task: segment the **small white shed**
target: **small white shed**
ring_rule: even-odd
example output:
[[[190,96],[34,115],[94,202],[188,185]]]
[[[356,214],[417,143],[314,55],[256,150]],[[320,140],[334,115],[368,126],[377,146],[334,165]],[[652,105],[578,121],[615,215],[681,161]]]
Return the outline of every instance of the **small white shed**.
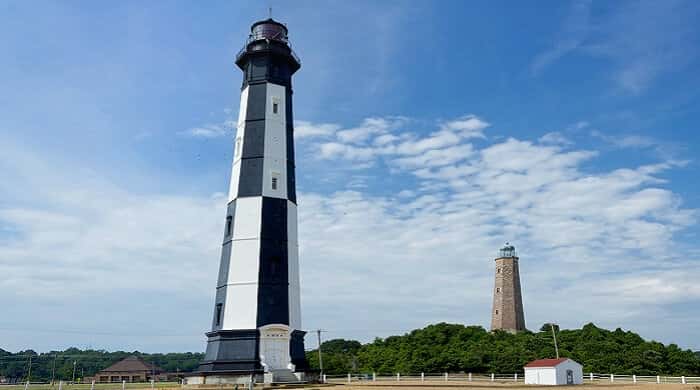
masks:
[[[582,365],[568,358],[561,358],[557,359],[542,359],[533,361],[524,366],[525,378],[525,384],[550,385],[571,385],[583,383],[583,374]]]

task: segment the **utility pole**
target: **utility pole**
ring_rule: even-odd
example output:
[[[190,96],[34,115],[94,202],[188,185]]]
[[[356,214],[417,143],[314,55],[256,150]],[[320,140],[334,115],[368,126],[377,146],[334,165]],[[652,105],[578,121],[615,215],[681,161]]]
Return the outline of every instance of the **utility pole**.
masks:
[[[559,359],[559,355],[558,348],[555,331],[553,323],[550,323],[551,328],[554,342],[556,357],[558,359]]]
[[[317,329],[318,349],[319,366],[320,370],[321,378],[323,374],[323,367],[321,341],[321,334],[322,330],[321,329]]]
[[[77,361],[74,360],[73,367],[72,379],[71,384],[74,384],[75,382],[75,377]]]
[[[30,353],[29,357],[28,368],[27,382],[29,383],[31,378],[32,360],[32,356]]]
[[[52,367],[51,385],[53,387],[55,379],[55,371],[57,355],[55,353],[54,356]]]

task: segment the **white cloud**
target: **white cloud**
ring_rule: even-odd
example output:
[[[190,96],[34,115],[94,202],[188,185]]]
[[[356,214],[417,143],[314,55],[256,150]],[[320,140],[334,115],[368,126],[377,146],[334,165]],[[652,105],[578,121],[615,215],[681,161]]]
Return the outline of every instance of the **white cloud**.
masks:
[[[365,161],[373,158],[375,154],[375,150],[368,148],[358,147],[335,142],[330,142],[319,145],[320,157],[332,159],[334,158],[343,159]]]
[[[491,125],[474,115],[468,115],[446,123],[442,127],[444,130],[455,131],[459,133],[464,139],[473,138],[485,138],[482,131]]]
[[[582,167],[600,155],[597,151],[578,149],[567,139],[567,150],[561,147],[563,140],[550,134],[549,144],[511,138],[480,147],[464,139],[453,142],[434,142],[442,130],[422,137],[413,134],[409,141],[376,142],[369,136],[362,158],[388,162],[397,175],[412,174],[419,181],[413,186],[397,186],[395,196],[349,191],[326,195],[305,193],[300,208],[303,230],[302,257],[309,259],[337,259],[305,273],[310,295],[327,297],[308,304],[311,314],[324,312],[323,306],[380,296],[371,306],[380,307],[371,326],[388,328],[421,326],[421,319],[407,319],[399,313],[421,307],[431,307],[422,318],[426,322],[440,320],[487,324],[489,311],[492,270],[490,261],[498,247],[505,241],[515,242],[520,251],[528,326],[535,329],[542,322],[554,320],[568,327],[592,321],[604,326],[645,329],[645,336],[668,341],[664,328],[646,329],[646,312],[663,310],[670,303],[698,304],[700,294],[682,295],[674,287],[655,303],[648,293],[635,298],[635,289],[648,283],[659,287],[676,283],[677,274],[662,271],[684,267],[690,274],[684,280],[700,277],[693,265],[700,257],[686,257],[676,235],[695,224],[697,211],[683,208],[680,197],[662,186],[661,173],[678,165],[673,161],[592,173]],[[597,308],[595,312],[566,309],[566,301]],[[321,326],[329,328],[345,326],[342,318],[326,318]],[[398,154],[398,146],[408,142],[414,150],[426,150],[416,154]],[[357,150],[326,157],[353,162]],[[653,282],[638,283],[634,279],[642,273],[654,276]],[[560,310],[555,319],[541,302]],[[364,338],[377,334],[357,330]],[[640,303],[648,306],[644,313],[638,310]],[[341,275],[328,280],[328,272]],[[377,254],[381,254],[381,267],[377,266]],[[354,146],[338,143],[343,150]],[[363,292],[357,291],[357,283],[362,283]],[[581,121],[578,130],[589,126]],[[369,314],[374,309],[362,307]]]
[[[700,8],[693,1],[681,1],[659,2],[650,1],[619,3],[609,11],[593,18],[590,0],[573,2],[569,14],[562,22],[561,29],[555,36],[552,45],[534,58],[531,67],[532,74],[538,74],[545,68],[569,53],[574,52],[608,60],[613,67],[612,80],[617,88],[628,93],[639,94],[648,88],[657,77],[664,73],[682,69],[698,58],[697,40],[695,32],[697,18],[700,13]],[[653,30],[647,27],[654,25]]]
[[[369,138],[381,134],[385,134],[405,123],[405,119],[401,117],[387,117],[385,118],[366,118],[360,126],[353,128],[341,130],[337,132],[338,139],[343,142],[354,143],[361,143],[365,141]]]
[[[555,36],[554,41],[551,47],[536,56],[532,62],[530,69],[532,73],[536,75],[552,63],[576,49],[580,47],[589,33],[590,28],[589,23],[590,16],[591,0],[575,0],[572,4],[568,14],[563,21],[561,29]]]
[[[366,118],[359,127],[336,131],[334,139],[314,145],[318,150],[318,157],[324,159],[343,159],[358,162],[366,162],[380,156],[390,164],[408,168],[437,167],[455,163],[465,159],[472,153],[472,146],[464,141],[476,138],[481,139],[485,138],[483,130],[491,125],[474,115],[468,115],[440,124],[438,130],[425,136],[403,130],[405,126],[412,123],[407,117]]]
[[[0,188],[5,200],[0,207],[0,288],[0,303],[7,315],[0,320],[4,330],[0,330],[6,348],[21,349],[32,347],[42,350],[84,345],[87,341],[114,348],[115,342],[128,349],[175,350],[185,347],[194,350],[200,350],[201,335],[209,324],[210,304],[201,304],[210,300],[219,256],[217,243],[223,223],[221,219],[225,196],[197,197],[167,194],[136,194],[119,187],[79,164],[64,163],[60,158],[42,156],[4,139],[0,147],[0,173],[11,181],[3,181]],[[11,328],[29,331],[20,337],[2,333]],[[51,333],[67,329],[85,329],[71,335]],[[113,338],[113,333],[124,333],[132,338]],[[167,329],[168,322],[180,324],[176,329]],[[197,320],[182,321],[183,317]]]
[[[632,134],[626,135],[611,135],[595,130],[591,131],[591,135],[615,146],[621,148],[645,148],[659,145],[652,138],[645,136]]]
[[[395,173],[348,174],[345,187],[331,193],[301,191],[299,197],[303,316],[305,327],[330,329],[334,336],[368,339],[442,320],[488,326],[495,250],[507,240],[519,247],[527,321],[530,329],[552,319],[568,327],[591,321],[603,326],[641,329],[645,336],[668,341],[667,326],[647,327],[647,313],[666,310],[671,304],[697,305],[700,295],[691,285],[700,275],[696,266],[700,250],[695,244],[678,242],[676,235],[696,223],[697,211],[684,208],[678,195],[665,187],[660,175],[678,165],[670,162],[589,173],[582,167],[598,154],[571,145],[567,148],[511,138],[479,146],[458,135],[458,143],[438,141],[444,132],[457,135],[439,124],[436,132],[406,137],[400,129],[390,130],[395,137],[376,142],[381,132],[362,140],[364,146],[334,140],[319,145],[318,152],[333,161],[370,164],[386,160]],[[5,201],[0,212],[0,240],[1,306],[21,327],[30,321],[71,329],[71,318],[81,318],[82,328],[119,330],[128,333],[139,325],[155,334],[167,332],[175,322],[182,334],[179,344],[197,351],[204,347],[202,333],[208,328],[218,263],[225,198],[166,194],[136,194],[105,181],[95,174],[59,164],[54,160],[3,142],[0,163],[4,180],[0,188],[12,200],[24,194],[42,194],[40,199]],[[168,339],[144,335],[123,343],[139,350],[165,345]],[[327,161],[322,176],[339,174]],[[392,178],[407,175],[415,179],[391,184]],[[697,317],[686,322],[688,329],[700,327]],[[98,346],[112,336],[91,336]],[[380,192],[371,181],[384,174]],[[685,343],[690,344],[697,334],[688,330]],[[399,146],[410,142],[413,146],[399,153]],[[55,321],[56,312],[71,314]]]
[[[572,144],[572,142],[559,132],[551,132],[546,134],[539,138],[539,142],[543,144],[558,145],[564,146]]]
[[[340,127],[340,126],[333,124],[313,124],[307,121],[295,121],[294,126],[294,135],[295,139],[300,139],[310,137],[319,137],[330,136],[334,134]]]
[[[432,167],[449,165],[465,159],[471,156],[473,152],[472,146],[468,144],[452,146],[440,149],[432,149],[420,154],[407,157],[401,157],[397,158],[392,162],[404,169],[413,168]]]
[[[219,125],[215,124],[209,124],[204,126],[191,128],[187,130],[180,132],[180,134],[193,137],[200,138],[215,138],[225,136],[233,128],[226,124]]]

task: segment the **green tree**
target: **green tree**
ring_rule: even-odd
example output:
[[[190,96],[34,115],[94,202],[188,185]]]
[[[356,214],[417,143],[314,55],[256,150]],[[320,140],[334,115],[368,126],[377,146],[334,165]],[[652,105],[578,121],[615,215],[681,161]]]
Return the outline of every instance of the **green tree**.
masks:
[[[489,332],[478,326],[466,326],[455,324],[439,323],[398,336],[376,339],[372,342],[364,345],[348,340],[332,340],[324,344],[324,370],[330,374],[341,374],[349,372],[374,372],[388,374],[399,372],[408,373],[439,373],[443,372],[504,373],[521,372],[524,365],[534,359],[555,357],[555,351],[550,327],[547,323],[537,333],[527,331],[514,334],[501,331]],[[555,329],[561,356],[571,358],[583,364],[585,372],[649,375],[663,374],[674,375],[700,375],[700,356],[695,352],[684,350],[673,344],[666,346],[654,341],[646,341],[635,333],[618,329],[611,331],[599,328],[590,322],[580,329]],[[311,351],[307,355],[313,365],[317,365],[317,351]]]

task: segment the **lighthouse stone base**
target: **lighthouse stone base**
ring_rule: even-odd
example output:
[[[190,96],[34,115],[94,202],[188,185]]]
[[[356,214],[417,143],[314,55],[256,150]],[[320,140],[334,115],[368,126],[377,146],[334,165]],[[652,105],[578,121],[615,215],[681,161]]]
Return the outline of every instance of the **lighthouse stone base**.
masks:
[[[206,354],[197,371],[185,379],[187,384],[241,384],[260,383],[293,383],[313,381],[317,379],[318,374],[310,371],[305,356],[303,345],[304,331],[295,330],[289,332],[289,326],[282,324],[270,324],[257,329],[245,330],[219,330],[207,333],[208,340]]]
[[[307,372],[293,372],[290,370],[278,370],[274,372],[270,372],[253,374],[216,374],[206,375],[195,373],[195,375],[185,377],[184,384],[189,385],[247,385],[259,383],[268,384],[276,383],[280,384],[287,383],[316,383],[320,381],[319,373],[315,371]]]

